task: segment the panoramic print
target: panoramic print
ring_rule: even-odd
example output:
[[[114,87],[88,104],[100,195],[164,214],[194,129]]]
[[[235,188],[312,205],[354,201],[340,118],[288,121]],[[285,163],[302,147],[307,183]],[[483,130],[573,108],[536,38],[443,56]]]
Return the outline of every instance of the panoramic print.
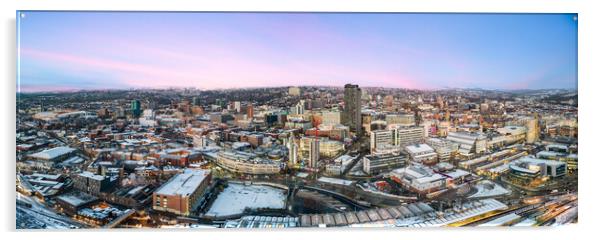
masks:
[[[88,229],[311,228],[357,228],[555,226],[577,223],[578,180],[577,14],[425,13],[190,12],[17,11],[16,168],[16,229]]]

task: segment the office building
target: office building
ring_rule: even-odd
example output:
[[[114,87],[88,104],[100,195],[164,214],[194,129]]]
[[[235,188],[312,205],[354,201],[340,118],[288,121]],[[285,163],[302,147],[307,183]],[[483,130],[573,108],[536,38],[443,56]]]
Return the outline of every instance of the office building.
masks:
[[[76,175],[75,174],[73,187],[78,190],[95,195],[97,195],[103,192],[107,192],[111,190],[116,186],[117,182],[117,178],[111,178],[107,176],[97,175],[91,172],[85,171]]]
[[[434,165],[437,161],[437,155],[434,149],[428,145],[426,144],[417,144],[413,145],[410,145],[406,146],[404,150],[409,154],[410,158],[413,162],[429,165]]]
[[[372,175],[387,171],[405,166],[409,157],[403,153],[397,154],[384,154],[370,155],[364,156],[362,160],[363,166],[363,171],[367,173]]]
[[[461,157],[465,158],[469,158],[475,154],[480,154],[486,152],[486,136],[482,134],[463,131],[461,132],[449,132],[446,139],[450,141],[459,145],[458,153]]]
[[[344,92],[344,117],[343,115],[344,124],[350,128],[350,130],[354,132],[359,135],[361,131],[361,90],[358,85],[346,84]]]
[[[534,142],[539,140],[540,130],[539,121],[537,117],[527,116],[522,116],[517,119],[513,121],[510,122],[510,125],[520,125],[526,127],[526,138],[525,136],[526,143],[534,143]]]
[[[545,186],[548,181],[565,176],[567,171],[567,164],[564,162],[552,160],[539,159],[528,156],[513,162],[509,165],[509,173],[506,177],[510,183],[526,187],[530,189],[537,189]]]
[[[320,158],[320,140],[316,138],[317,139],[313,139],[310,141],[309,160],[308,167],[312,168],[316,168],[317,166],[317,164]]]
[[[279,163],[272,160],[260,157],[253,153],[238,151],[222,151],[217,154],[217,159],[216,163],[221,167],[233,172],[243,173],[248,174],[274,174],[279,173],[281,169]]]
[[[526,140],[527,132],[527,128],[522,126],[504,126],[506,127],[496,129],[497,132],[504,136],[504,144],[508,145],[509,144],[513,144],[518,142],[522,142]]]
[[[131,112],[133,116],[133,117],[137,118],[140,117],[141,113],[142,113],[141,106],[141,102],[138,100],[132,100],[131,103]]]
[[[290,112],[291,115],[303,115],[305,112],[305,102],[304,100],[300,100],[295,106],[291,107]]]
[[[253,104],[249,104],[247,107],[247,118],[251,120],[254,118],[254,108]]]
[[[300,141],[300,150],[304,156],[310,157],[311,145],[313,142],[318,141],[318,152],[321,157],[331,158],[339,155],[345,150],[345,146],[343,142],[334,140],[330,140],[326,138],[317,139],[312,137],[303,137]]]
[[[436,173],[431,169],[427,167],[420,165],[412,165],[405,168],[397,169],[391,172],[391,178],[395,181],[399,183],[405,188],[413,192],[421,194],[426,194],[441,190],[446,187],[446,177],[438,173]]]
[[[320,113],[322,118],[321,124],[332,125],[341,123],[341,112],[337,111],[324,111]]]
[[[414,126],[416,123],[414,114],[387,114],[384,121],[388,124],[394,124],[402,126]]]
[[[205,190],[211,181],[211,170],[189,169],[185,169],[183,172],[173,177],[159,188],[153,193],[153,209],[159,211],[163,211],[186,216],[193,215],[200,199],[203,195]]]
[[[242,110],[242,105],[240,101],[235,101],[234,104],[234,110],[238,113],[240,113]]]
[[[440,162],[447,162],[453,159],[453,155],[458,151],[458,145],[453,143],[452,142],[445,139],[439,138],[430,138],[426,140],[426,143],[430,145],[434,149],[437,154],[438,160]]]
[[[200,97],[193,97],[192,100],[192,104],[195,106],[201,106],[201,101]]]
[[[393,135],[394,145],[402,148],[408,145],[416,144],[418,143],[422,143],[424,138],[424,128],[420,126],[408,127],[392,126],[394,137]]]
[[[294,136],[291,135],[288,140],[287,144],[288,152],[289,165],[293,166],[297,164],[298,162],[298,146],[295,140]]]
[[[388,150],[393,148],[398,149],[400,148],[393,145],[393,139],[394,131],[392,130],[376,130],[370,132],[370,150],[372,154],[379,152]]]

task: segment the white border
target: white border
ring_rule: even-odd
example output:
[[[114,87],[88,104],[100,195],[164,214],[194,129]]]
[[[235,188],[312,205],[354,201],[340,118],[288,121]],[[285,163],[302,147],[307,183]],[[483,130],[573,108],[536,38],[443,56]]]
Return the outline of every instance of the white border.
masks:
[[[0,159],[4,166],[2,206],[5,207],[1,225],[7,233],[4,239],[38,238],[108,239],[109,234],[119,233],[119,238],[146,239],[176,239],[180,238],[197,239],[213,239],[217,238],[240,239],[262,239],[266,238],[295,239],[347,239],[352,238],[375,239],[512,239],[516,238],[545,239],[572,239],[599,238],[599,225],[602,221],[600,194],[600,166],[600,155],[597,149],[600,145],[600,105],[602,101],[599,97],[601,76],[600,44],[601,14],[600,9],[593,0],[435,0],[410,1],[376,0],[369,1],[349,0],[344,1],[324,0],[287,1],[283,0],[255,0],[199,1],[173,0],[166,1],[154,0],[131,1],[119,0],[86,0],[82,1],[56,0],[37,1],[33,0],[0,0],[3,23],[2,42],[4,57],[0,60],[4,77],[1,97],[4,113],[1,118],[1,132],[3,136],[0,145],[4,157]],[[15,19],[17,9],[24,10],[143,10],[166,11],[341,11],[364,12],[476,12],[579,13],[579,65],[579,82],[580,148],[581,165],[580,163],[579,224],[556,228],[526,229],[522,228],[484,229],[467,228],[463,229],[349,229],[262,231],[257,230],[249,231],[238,230],[216,231],[116,231],[51,232],[44,231],[28,232],[14,232],[14,224],[14,153],[16,68],[15,61],[16,52]]]

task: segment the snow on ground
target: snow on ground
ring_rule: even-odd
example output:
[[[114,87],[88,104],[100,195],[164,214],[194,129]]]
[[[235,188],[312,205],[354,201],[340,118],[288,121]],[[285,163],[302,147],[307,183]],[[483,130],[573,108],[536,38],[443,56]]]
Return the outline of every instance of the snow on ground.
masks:
[[[68,217],[58,214],[45,206],[36,199],[17,192],[17,201],[19,201],[31,204],[31,207],[28,207],[17,205],[16,222],[16,229],[38,229],[42,228],[55,229],[64,229],[81,227],[81,225]]]
[[[537,223],[535,220],[528,218],[512,226],[525,227],[530,227]]]
[[[489,180],[485,180],[476,184],[477,191],[478,192],[468,197],[471,198],[494,197],[508,194],[511,192],[498,184],[490,181]]]
[[[245,208],[256,209],[260,208],[283,209],[285,208],[285,202],[286,198],[285,193],[283,190],[267,186],[255,185],[246,185],[231,183],[229,183],[222,193],[220,193],[206,214],[220,216],[224,216],[242,213]]]
[[[30,209],[18,206],[16,210],[16,228],[19,229],[68,229],[76,226],[63,221],[49,217],[38,212],[33,211]]]

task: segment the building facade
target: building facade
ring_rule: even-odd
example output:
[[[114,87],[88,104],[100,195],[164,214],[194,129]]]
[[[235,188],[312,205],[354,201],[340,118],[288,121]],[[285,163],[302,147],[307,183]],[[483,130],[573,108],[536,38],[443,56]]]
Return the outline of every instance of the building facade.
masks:
[[[350,130],[355,132],[356,134],[361,133],[361,90],[358,85],[346,84],[344,92],[344,125],[349,126]]]

